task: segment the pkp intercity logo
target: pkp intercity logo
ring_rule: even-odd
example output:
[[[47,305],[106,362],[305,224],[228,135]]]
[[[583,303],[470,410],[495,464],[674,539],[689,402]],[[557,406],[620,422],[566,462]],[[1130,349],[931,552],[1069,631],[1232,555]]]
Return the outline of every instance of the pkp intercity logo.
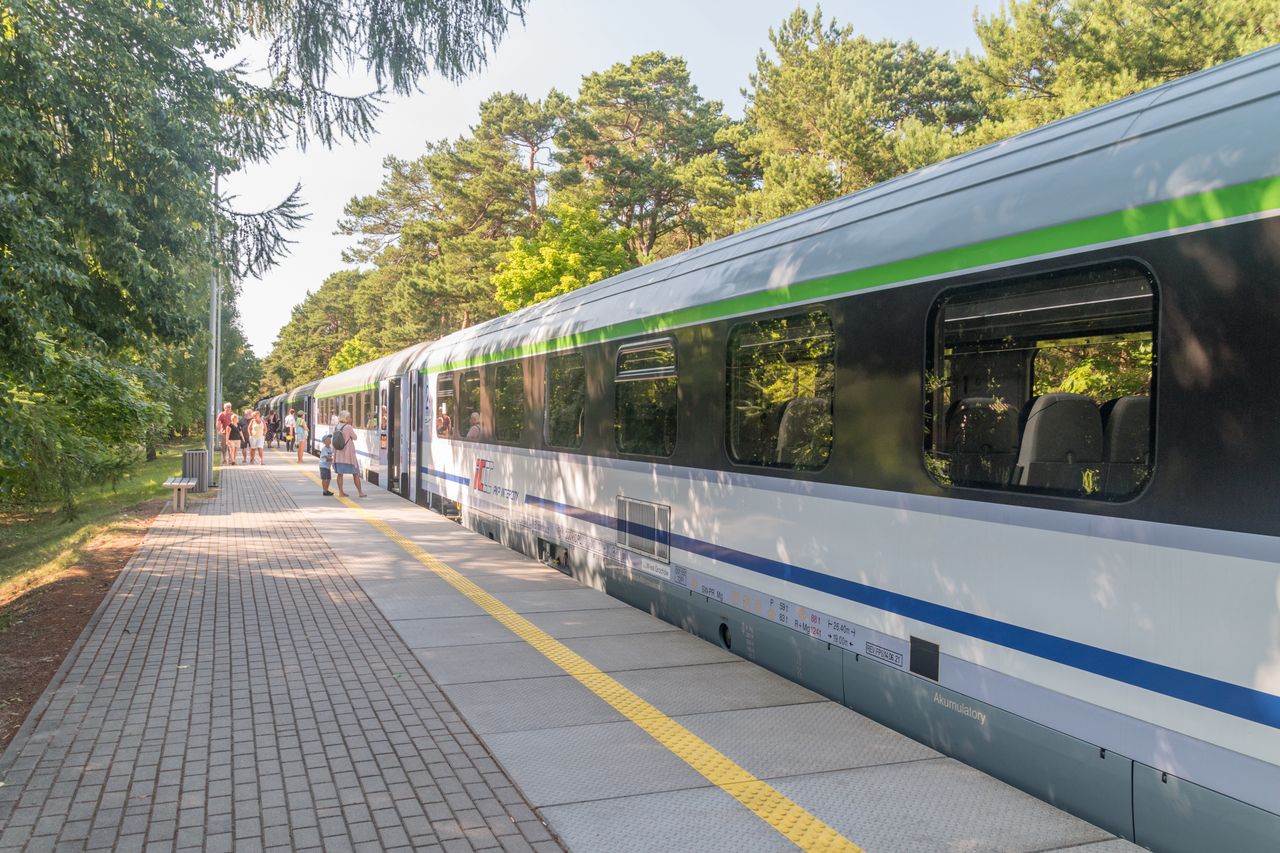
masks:
[[[475,464],[472,486],[475,491],[485,492],[484,478],[485,472],[493,467],[493,462],[487,459],[477,458]]]
[[[492,460],[477,458],[475,464],[472,485],[473,490],[481,493],[505,498],[509,500],[514,500],[518,498],[520,492],[489,482],[485,480],[494,476],[494,464]]]

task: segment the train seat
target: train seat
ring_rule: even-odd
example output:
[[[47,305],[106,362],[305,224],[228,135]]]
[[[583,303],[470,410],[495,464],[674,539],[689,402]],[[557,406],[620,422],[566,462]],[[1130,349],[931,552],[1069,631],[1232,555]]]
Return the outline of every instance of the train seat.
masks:
[[[1146,396],[1124,396],[1104,403],[1100,411],[1104,426],[1104,477],[1103,490],[1107,495],[1124,496],[1134,492],[1150,474],[1150,398]]]
[[[819,397],[795,397],[787,403],[779,425],[776,456],[777,463],[797,467],[820,467],[825,460],[832,440],[832,423],[829,399]]]
[[[1014,482],[1023,486],[1081,493],[1093,492],[1100,489],[1103,452],[1102,424],[1099,409],[1089,397],[1072,393],[1056,392],[1031,398],[1023,408],[1023,425]]]
[[[1017,413],[1013,406],[995,397],[971,397],[958,400],[951,406],[946,419],[947,448],[951,462],[951,479],[957,485],[994,485],[1007,484],[1016,459],[1018,440]]]

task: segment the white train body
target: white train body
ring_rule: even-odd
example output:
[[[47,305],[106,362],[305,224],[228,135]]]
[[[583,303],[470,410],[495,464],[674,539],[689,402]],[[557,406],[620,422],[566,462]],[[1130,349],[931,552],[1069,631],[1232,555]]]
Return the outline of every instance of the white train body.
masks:
[[[323,380],[316,389],[318,415],[358,394],[361,459],[372,479],[765,665],[1153,849],[1280,849],[1280,517],[1273,505],[1280,483],[1280,159],[1280,49],[1273,48]],[[1074,370],[1108,357],[1147,383],[1096,397],[1047,386],[1059,355]],[[798,390],[766,412],[761,371],[783,365]],[[1141,413],[1131,445],[1125,456],[1121,410]],[[743,463],[751,441],[767,449]],[[1043,448],[1070,444],[1060,459]],[[632,441],[654,452],[625,452]]]

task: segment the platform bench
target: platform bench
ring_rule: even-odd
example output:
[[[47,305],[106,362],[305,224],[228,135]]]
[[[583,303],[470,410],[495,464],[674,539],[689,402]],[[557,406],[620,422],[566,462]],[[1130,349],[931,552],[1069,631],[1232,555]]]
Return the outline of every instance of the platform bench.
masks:
[[[187,491],[193,488],[197,485],[197,478],[171,477],[164,482],[164,487],[172,489],[174,493],[174,506],[178,512],[185,512],[185,496]]]

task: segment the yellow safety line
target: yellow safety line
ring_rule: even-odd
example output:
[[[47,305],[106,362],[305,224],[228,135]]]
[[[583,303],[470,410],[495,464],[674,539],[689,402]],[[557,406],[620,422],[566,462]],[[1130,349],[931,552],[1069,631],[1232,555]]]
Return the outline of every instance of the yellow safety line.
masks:
[[[730,795],[797,846],[805,851],[845,851],[849,853],[864,853],[862,849],[769,784],[761,780],[670,717],[519,614],[510,607],[349,498],[341,497],[341,501],[378,530],[515,634],[659,742],[701,775]],[[318,484],[320,479],[305,469],[303,473]]]

